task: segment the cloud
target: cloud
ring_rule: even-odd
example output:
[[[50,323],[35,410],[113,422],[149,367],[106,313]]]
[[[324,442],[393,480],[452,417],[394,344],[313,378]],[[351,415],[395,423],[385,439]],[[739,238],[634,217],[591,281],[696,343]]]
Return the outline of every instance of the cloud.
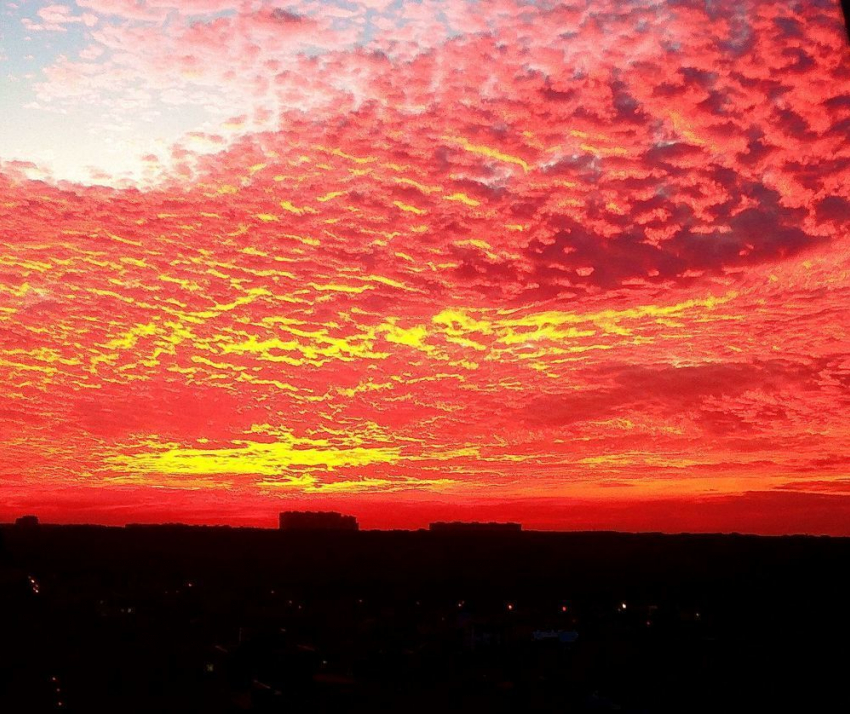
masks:
[[[81,24],[89,28],[94,27],[98,21],[98,17],[91,13],[84,13],[80,15],[74,15],[68,6],[52,4],[40,8],[35,12],[40,22],[24,17],[21,21],[25,29],[29,31],[67,32],[67,25]]]
[[[683,504],[682,519],[661,519],[669,528],[732,522],[734,513],[767,530],[796,524],[804,495],[784,493],[801,473],[814,491],[841,490],[842,464],[817,461],[850,448],[844,423],[850,392],[844,312],[850,299],[846,131],[850,102],[842,31],[834,9],[763,2],[751,11],[663,2],[536,5],[396,2],[340,5],[324,15],[319,4],[127,3],[88,0],[83,6],[100,17],[79,51],[50,63],[37,90],[41,104],[64,112],[95,111],[92,153],[72,120],[65,141],[93,167],[85,182],[64,181],[30,158],[0,163],[0,230],[17,238],[0,248],[0,414],[4,414],[0,473],[44,496],[56,487],[103,488],[115,506],[146,488],[161,489],[180,514],[188,502],[174,491],[213,492],[204,510],[229,497],[266,510],[304,493],[362,505],[384,491],[420,504],[439,491],[460,510],[482,506],[482,491],[538,524],[575,523],[558,503],[617,502],[593,511],[601,521],[644,527],[628,515],[627,502]],[[140,156],[135,173],[109,169],[96,152],[129,135]],[[789,518],[762,519],[752,492],[772,492]],[[710,497],[728,498],[717,521],[699,520],[697,506]],[[843,501],[819,501],[820,529]],[[549,503],[546,518],[507,503]],[[45,8],[50,23],[66,13]],[[37,464],[22,476],[18,463]]]

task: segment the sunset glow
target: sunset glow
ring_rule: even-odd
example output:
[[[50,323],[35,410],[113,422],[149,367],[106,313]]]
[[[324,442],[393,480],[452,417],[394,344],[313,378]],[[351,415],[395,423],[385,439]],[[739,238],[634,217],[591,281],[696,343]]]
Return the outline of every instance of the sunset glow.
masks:
[[[0,521],[29,511],[54,522],[176,521],[274,526],[277,511],[303,507],[357,514],[363,527],[420,527],[435,519],[519,520],[529,528],[850,533],[850,55],[839,2],[659,2],[387,1],[278,3],[225,0],[78,0],[76,4],[6,3],[0,51],[0,399]]]

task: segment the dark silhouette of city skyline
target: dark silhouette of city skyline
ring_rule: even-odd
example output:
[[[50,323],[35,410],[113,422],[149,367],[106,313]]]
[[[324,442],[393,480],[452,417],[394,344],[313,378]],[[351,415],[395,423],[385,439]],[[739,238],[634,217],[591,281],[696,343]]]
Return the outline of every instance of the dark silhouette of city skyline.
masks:
[[[6,634],[0,656],[0,710],[12,712],[209,712],[331,712],[402,711],[584,712],[595,711],[664,712],[769,711],[781,706],[804,711],[840,711],[848,701],[842,655],[833,656],[834,644],[850,635],[846,574],[850,559],[850,539],[802,536],[685,535],[545,532],[486,527],[406,531],[246,528],[170,524],[117,526],[0,525],[0,626]]]
[[[459,521],[441,522],[434,522],[429,525],[429,530],[435,532],[477,532],[481,533],[498,532],[518,532],[522,530],[522,524],[514,522],[490,522],[468,521]]]
[[[279,514],[279,530],[313,531],[318,530],[345,531],[356,531],[360,529],[356,517],[349,515],[344,515],[338,512],[330,511],[286,511]]]

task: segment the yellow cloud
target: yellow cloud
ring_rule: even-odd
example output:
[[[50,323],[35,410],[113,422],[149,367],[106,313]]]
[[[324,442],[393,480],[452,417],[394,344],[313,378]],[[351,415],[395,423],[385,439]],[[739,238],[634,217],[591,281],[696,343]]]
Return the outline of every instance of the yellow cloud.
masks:
[[[424,342],[428,335],[427,329],[423,325],[419,325],[409,328],[402,328],[391,322],[380,325],[379,331],[382,332],[387,340],[394,343],[408,346],[427,351],[428,349]]]
[[[469,152],[489,157],[503,162],[512,163],[521,166],[526,172],[530,170],[529,164],[521,158],[513,156],[483,145],[474,145],[464,138],[460,137],[445,136],[444,139],[461,145],[463,149]]]
[[[458,192],[447,196],[444,196],[444,200],[460,202],[473,207],[479,206],[480,202],[476,200],[471,198],[464,193]]]
[[[375,463],[395,463],[401,458],[399,447],[369,447],[337,448],[306,438],[299,438],[289,434],[283,434],[275,442],[236,441],[234,447],[207,449],[190,448],[154,442],[147,443],[155,448],[150,450],[131,454],[117,454],[105,459],[111,467],[136,472],[156,474],[252,474],[266,476],[278,475],[293,467],[321,467],[328,470],[343,467],[360,467]]]
[[[404,203],[397,200],[393,202],[396,207],[405,212],[409,212],[413,213],[417,215],[422,215],[427,213],[427,209],[420,209],[414,206]]]

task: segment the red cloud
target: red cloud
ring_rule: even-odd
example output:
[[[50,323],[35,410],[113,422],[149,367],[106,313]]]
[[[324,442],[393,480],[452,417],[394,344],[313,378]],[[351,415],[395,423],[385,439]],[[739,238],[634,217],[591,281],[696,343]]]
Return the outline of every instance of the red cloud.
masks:
[[[503,2],[473,22],[468,6],[455,3],[438,17],[432,5],[388,5],[364,48],[357,23],[318,18],[309,6],[172,22],[167,36],[151,25],[109,25],[95,34],[98,42],[121,55],[110,64],[66,63],[49,70],[50,91],[89,92],[117,77],[169,88],[176,106],[204,86],[220,91],[222,132],[199,130],[145,160],[167,168],[163,180],[131,189],[28,181],[34,165],[3,163],[1,229],[9,238],[0,254],[0,355],[3,493],[15,508],[54,501],[49,517],[137,520],[125,508],[136,498],[139,518],[257,521],[287,500],[324,499],[387,526],[470,512],[520,520],[537,527],[846,532],[841,465],[818,460],[850,449],[844,421],[850,396],[844,313],[850,300],[846,124],[850,118],[850,81],[837,12],[808,5],[795,13],[776,2],[738,13],[676,5],[562,4],[547,10]],[[169,4],[97,3],[97,11],[148,20],[173,9]],[[229,9],[220,3],[195,3],[185,15]],[[386,515],[388,502],[406,505]]]

